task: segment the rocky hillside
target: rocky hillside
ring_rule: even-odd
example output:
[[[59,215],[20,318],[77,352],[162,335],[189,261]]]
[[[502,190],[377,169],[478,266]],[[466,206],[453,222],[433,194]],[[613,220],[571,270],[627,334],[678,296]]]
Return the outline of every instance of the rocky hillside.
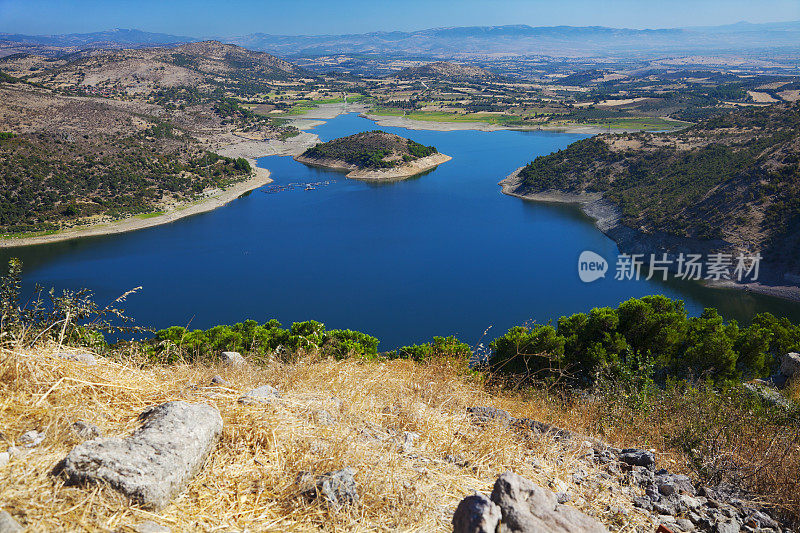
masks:
[[[378,130],[368,132],[363,132],[318,144],[308,149],[301,155],[301,159],[312,160],[328,160],[341,162],[362,169],[379,169],[390,168],[438,153],[437,149],[432,146],[424,146],[412,140]]]
[[[443,61],[441,62],[436,62],[417,67],[411,67],[401,70],[393,75],[393,77],[404,79],[413,79],[423,77],[430,78],[465,79],[486,79],[494,77],[492,73],[485,69],[470,65]]]
[[[645,234],[654,235],[663,234],[703,241],[721,240],[721,247],[734,251],[761,252],[766,261],[796,274],[800,269],[800,104],[782,104],[736,111],[674,133],[603,134],[581,141],[550,155],[537,158],[506,183],[507,191],[523,196],[549,191],[573,193],[599,192],[619,210],[623,225]]]

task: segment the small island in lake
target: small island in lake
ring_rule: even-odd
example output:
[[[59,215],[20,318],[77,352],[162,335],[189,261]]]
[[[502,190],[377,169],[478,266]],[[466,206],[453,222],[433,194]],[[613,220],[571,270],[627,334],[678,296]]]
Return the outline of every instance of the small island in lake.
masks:
[[[434,146],[425,146],[412,140],[396,135],[377,130],[369,132],[364,132],[317,144],[293,159],[306,164],[347,171],[347,178],[367,180],[395,180],[408,178],[432,169],[453,158],[440,153]]]

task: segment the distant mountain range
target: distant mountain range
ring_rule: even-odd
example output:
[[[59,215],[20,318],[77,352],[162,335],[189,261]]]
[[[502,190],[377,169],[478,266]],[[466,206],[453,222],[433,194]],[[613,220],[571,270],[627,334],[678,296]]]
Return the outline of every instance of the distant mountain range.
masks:
[[[784,56],[800,57],[800,21],[754,24],[744,22],[723,26],[662,29],[623,29],[594,26],[584,27],[562,26],[535,27],[519,25],[438,28],[409,32],[379,32],[343,35],[306,35],[294,36],[259,33],[219,39],[226,42],[286,57],[322,55],[342,53],[376,53],[398,55],[437,57],[455,57],[469,55],[541,55],[561,57],[593,57],[609,55],[633,56],[671,54],[746,54],[750,52],[770,50]],[[57,47],[90,48],[107,48],[160,46],[193,42],[201,39],[135,30],[116,29],[93,33],[39,36],[0,33],[0,42]]]

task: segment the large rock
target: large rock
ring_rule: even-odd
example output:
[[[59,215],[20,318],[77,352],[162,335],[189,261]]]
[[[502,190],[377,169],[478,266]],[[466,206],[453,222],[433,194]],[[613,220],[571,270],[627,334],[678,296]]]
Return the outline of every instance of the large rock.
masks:
[[[217,409],[207,404],[172,401],[146,410],[138,418],[145,423],[128,438],[101,438],[88,441],[75,446],[65,459],[62,471],[68,483],[104,482],[146,507],[159,509],[168,504],[171,498],[182,490],[200,469],[213,448],[222,430],[222,419]]]
[[[454,533],[495,533],[501,518],[501,511],[499,507],[487,497],[481,494],[476,494],[467,497],[462,500],[457,507],[453,517],[452,522],[454,529]]]
[[[780,373],[788,379],[791,379],[795,377],[800,377],[800,354],[792,352],[787,354],[786,354],[781,358]]]
[[[559,504],[554,493],[535,484],[529,480],[512,472],[505,472],[496,481],[490,499],[500,508],[502,516],[499,533],[608,533],[606,528],[598,521],[572,507]]]
[[[226,351],[221,353],[220,357],[221,361],[224,365],[237,367],[245,365],[246,361],[240,353],[231,351]]]
[[[489,406],[475,406],[471,407],[467,407],[467,412],[477,423],[487,423],[492,421],[510,423],[513,419],[508,411]]]

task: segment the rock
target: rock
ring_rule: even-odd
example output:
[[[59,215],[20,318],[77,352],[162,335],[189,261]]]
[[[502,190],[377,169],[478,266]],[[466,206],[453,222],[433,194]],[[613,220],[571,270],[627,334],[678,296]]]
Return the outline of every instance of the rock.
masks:
[[[0,513],[0,533],[15,533],[19,532],[23,530],[22,526],[6,511],[2,510]]]
[[[7,451],[5,452],[0,452],[0,468],[1,468],[7,465],[10,461],[10,455]]]
[[[572,434],[568,431],[549,424],[526,418],[522,418],[513,420],[512,425],[515,427],[529,430],[535,433],[550,436],[558,440],[566,440],[571,438]]]
[[[601,523],[572,507],[558,504],[556,495],[552,492],[536,485],[529,480],[512,472],[506,472],[497,479],[490,499],[500,507],[502,519],[499,533],[547,532],[560,533],[608,532]]]
[[[153,521],[148,520],[134,526],[134,530],[138,533],[170,533],[171,531],[169,528],[158,523]]]
[[[7,452],[12,460],[17,460],[22,459],[30,453],[30,450],[17,446],[12,446],[7,449]]]
[[[685,518],[680,518],[676,520],[677,527],[682,531],[687,532],[691,532],[696,529],[693,523],[689,520]]]
[[[223,351],[220,356],[221,361],[224,365],[237,367],[245,365],[246,361],[240,353],[231,351]]]
[[[64,353],[60,353],[56,355],[60,358],[65,360],[77,362],[88,365],[96,365],[97,363],[96,358],[91,354],[86,353],[78,354]]]
[[[319,409],[312,412],[312,418],[316,424],[321,425],[330,426],[336,424],[336,419],[328,411],[323,409]]]
[[[238,403],[245,405],[253,405],[270,403],[272,399],[280,398],[281,396],[280,392],[275,388],[269,385],[264,385],[250,391],[238,399]]]
[[[345,505],[358,503],[359,498],[354,477],[358,470],[347,467],[338,471],[315,476],[309,473],[299,473],[297,482],[303,494],[310,498],[322,497],[333,509],[339,509]]]
[[[636,466],[648,467],[655,464],[655,458],[653,453],[649,451],[640,449],[628,448],[621,451],[619,458],[622,462]]]
[[[493,421],[504,422],[509,422],[513,419],[507,411],[491,407],[476,406],[478,407],[467,407],[467,413],[473,417],[477,423],[485,423]]]
[[[715,533],[740,533],[741,527],[739,523],[734,520],[732,521],[721,521],[716,523],[714,530]]]
[[[760,398],[764,403],[787,410],[791,410],[794,406],[793,402],[784,396],[777,390],[769,386],[759,383],[752,382],[754,383],[744,383],[744,387],[752,393]]]
[[[453,529],[453,533],[495,533],[501,518],[501,511],[499,507],[488,498],[481,494],[476,494],[462,499],[457,507],[452,519]]]
[[[415,432],[411,432],[405,431],[402,436],[401,451],[404,453],[409,453],[413,449],[415,441],[421,436]]]
[[[782,356],[780,363],[780,373],[788,379],[790,379],[800,374],[800,354],[792,352]]]
[[[101,436],[102,432],[99,427],[92,423],[81,420],[79,420],[71,424],[70,428],[75,435],[84,440],[90,440]]]
[[[148,508],[159,509],[168,504],[171,498],[182,490],[200,469],[213,448],[222,430],[222,419],[217,409],[207,404],[172,401],[146,410],[138,418],[145,423],[128,438],[101,438],[88,441],[75,446],[64,460],[62,472],[70,484],[89,482],[104,482]]]
[[[44,440],[45,436],[44,432],[39,432],[35,430],[31,430],[26,432],[19,437],[18,442],[28,448],[32,448],[40,444]]]
[[[225,380],[225,379],[218,375],[214,375],[216,376],[213,376],[210,383],[213,385],[224,386],[230,386],[229,382]]]

